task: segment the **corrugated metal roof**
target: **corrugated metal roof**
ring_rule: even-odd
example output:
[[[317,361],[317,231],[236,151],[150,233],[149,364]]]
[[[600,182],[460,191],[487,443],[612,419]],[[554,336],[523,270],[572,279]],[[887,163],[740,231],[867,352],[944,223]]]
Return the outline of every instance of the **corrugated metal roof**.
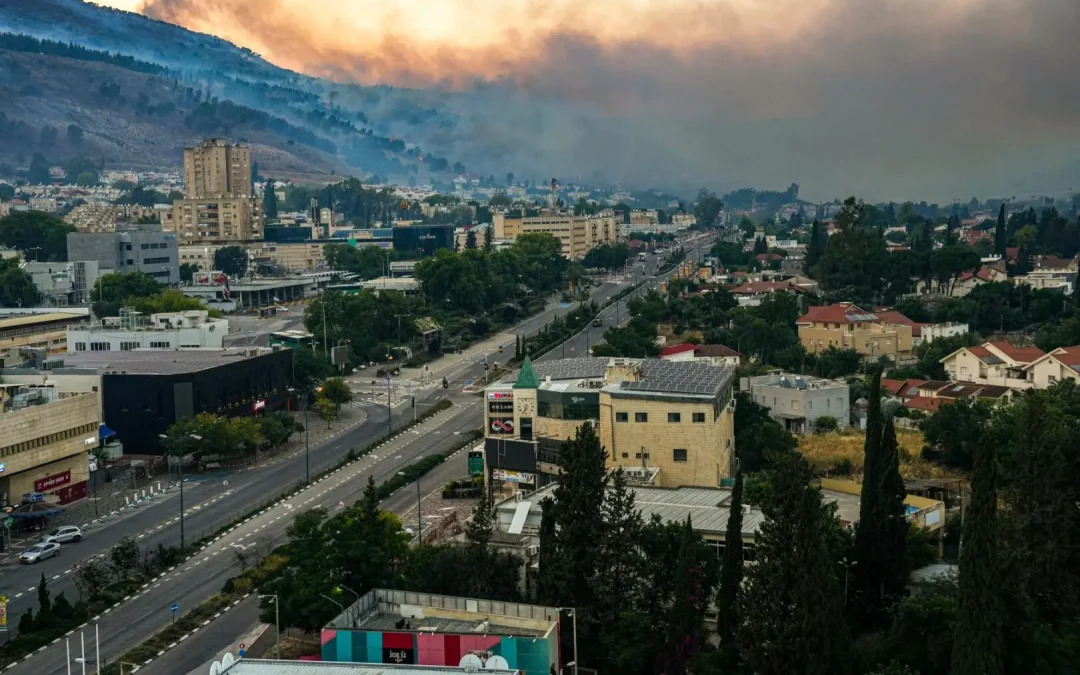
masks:
[[[441,666],[405,665],[308,661],[287,661],[240,659],[227,669],[221,671],[222,675],[443,675],[468,672],[462,668]],[[479,671],[485,674],[504,675],[513,675],[521,672],[517,670],[485,670]]]
[[[54,322],[67,321],[85,321],[89,319],[87,315],[72,313],[46,313],[42,314],[23,315],[7,318],[0,318],[0,330],[15,328],[23,326],[29,326]]]

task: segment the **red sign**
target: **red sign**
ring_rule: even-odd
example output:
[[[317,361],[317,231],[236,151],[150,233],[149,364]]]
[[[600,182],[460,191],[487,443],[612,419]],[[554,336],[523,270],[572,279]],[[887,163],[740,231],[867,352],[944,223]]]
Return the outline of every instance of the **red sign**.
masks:
[[[253,404],[253,411],[257,411],[266,408],[266,400],[258,399]]]
[[[53,489],[67,484],[71,482],[71,470],[57,474],[35,481],[35,492],[46,492]]]
[[[59,504],[64,505],[87,497],[87,489],[88,481],[84,481],[58,489],[55,493],[59,498]]]

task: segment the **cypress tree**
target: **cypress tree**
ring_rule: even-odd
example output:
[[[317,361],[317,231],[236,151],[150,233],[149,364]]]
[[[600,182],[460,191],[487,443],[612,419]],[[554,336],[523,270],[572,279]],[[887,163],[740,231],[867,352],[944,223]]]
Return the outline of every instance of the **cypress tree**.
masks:
[[[862,627],[879,628],[888,624],[892,603],[903,593],[907,578],[906,545],[907,527],[904,504],[906,493],[899,472],[899,454],[892,417],[882,412],[880,386],[881,366],[874,366],[869,376],[867,432],[865,444],[864,477],[861,496],[860,516],[855,539],[855,555],[858,563],[855,569],[855,616]]]
[[[475,232],[472,228],[466,233],[465,245],[466,249],[477,249],[477,241]]]
[[[813,276],[814,269],[820,260],[824,252],[827,237],[823,231],[820,221],[816,219],[812,222],[810,237],[807,247],[803,270],[806,275]]]
[[[277,199],[273,181],[267,180],[265,184],[264,193],[264,216],[267,218],[278,218],[278,210]]]
[[[1002,647],[1003,625],[999,594],[1001,590],[998,558],[997,487],[997,465],[995,444],[984,440],[976,454],[972,483],[971,501],[966,510],[963,548],[960,559],[959,582],[959,602],[952,657],[951,675],[1000,675],[1003,671]]]
[[[735,476],[735,485],[732,491],[729,514],[725,536],[725,541],[717,600],[717,627],[722,649],[735,651],[734,639],[739,621],[738,607],[737,602],[743,578],[742,503],[743,485],[741,470],[737,470]]]
[[[557,525],[553,499],[549,497],[541,501],[541,522],[539,530],[539,549],[538,572],[536,588],[536,597],[543,605],[556,606],[560,605],[561,597],[561,587],[559,565],[560,559],[557,532]]]
[[[842,672],[848,638],[843,613],[842,591],[837,574],[837,561],[829,543],[836,535],[837,524],[832,506],[823,503],[819,489],[809,484],[813,477],[813,470],[798,453],[782,453],[775,458],[771,494],[762,506],[765,520],[756,539],[755,564],[747,568],[746,581],[738,606],[742,621],[736,631],[740,654],[748,672],[766,675],[793,673],[804,675],[834,675]]]
[[[1005,204],[1003,201],[1000,207],[995,230],[995,252],[1003,258],[1005,257],[1007,242],[1006,219]]]
[[[710,553],[700,535],[693,531],[691,519],[688,515],[682,530],[678,556],[674,574],[674,595],[668,618],[667,652],[659,670],[667,675],[680,675],[686,672],[688,663],[700,653],[704,640],[704,619],[712,584],[712,576],[709,564]]]
[[[494,240],[493,235],[493,226],[489,224],[484,230],[483,243],[483,249],[485,253],[490,253],[493,249]]]

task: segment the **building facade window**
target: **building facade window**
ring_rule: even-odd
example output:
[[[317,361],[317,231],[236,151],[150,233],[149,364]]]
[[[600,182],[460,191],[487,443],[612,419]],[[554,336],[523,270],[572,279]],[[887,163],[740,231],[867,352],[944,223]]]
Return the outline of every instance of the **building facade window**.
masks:
[[[648,423],[648,414],[644,412],[635,412],[635,422],[640,423]]]
[[[673,449],[673,458],[674,462],[680,463],[684,463],[688,461],[688,451],[685,449]]]
[[[628,422],[628,412],[616,412],[615,417],[617,423],[623,423]]]
[[[669,412],[667,416],[669,423],[681,423],[681,413],[675,412]]]
[[[106,342],[90,342],[90,351],[111,351],[111,347],[110,343]]]
[[[75,351],[85,351],[87,350],[85,342],[76,342],[75,345]]]
[[[138,348],[139,345],[138,342],[126,341],[120,343],[120,351],[130,351]]]
[[[692,413],[692,419],[693,423],[705,423],[706,419],[705,413],[701,412]]]

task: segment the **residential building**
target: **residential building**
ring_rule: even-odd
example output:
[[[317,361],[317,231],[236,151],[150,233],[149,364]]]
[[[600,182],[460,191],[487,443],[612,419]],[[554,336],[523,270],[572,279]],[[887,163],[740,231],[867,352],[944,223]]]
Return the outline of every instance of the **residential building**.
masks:
[[[129,229],[119,229],[113,232],[76,232],[67,234],[67,256],[69,260],[97,262],[99,274],[142,272],[165,284],[180,283],[177,239],[174,234],[163,231],[160,225],[139,225]]]
[[[813,431],[816,421],[821,417],[831,417],[836,419],[838,428],[845,429],[850,425],[850,387],[842,380],[833,380],[783,373],[773,373],[766,375],[740,379],[740,390],[747,393],[755,402],[768,408],[771,416],[792,433],[805,433]]]
[[[185,198],[174,202],[169,226],[183,245],[203,243],[227,245],[263,239],[263,216],[261,200],[255,197],[252,189],[250,149],[245,146],[230,144],[225,139],[213,138],[184,151]]]
[[[940,360],[951,380],[981,384],[996,385],[1019,389],[1033,388],[1035,382],[1028,377],[1027,366],[1046,354],[1038,347],[1017,347],[1003,341],[997,341],[959,349]]]
[[[1028,274],[1015,276],[1010,279],[1014,284],[1025,284],[1036,290],[1057,290],[1070,295],[1075,287],[1077,275],[1076,271],[1067,271],[1055,268],[1033,269]]]
[[[836,505],[836,515],[844,527],[854,527],[860,519],[862,485],[851,481],[827,478],[821,478],[820,483],[823,500]],[[943,501],[914,494],[906,494],[904,501],[905,509],[905,519],[910,523],[934,533],[944,530],[946,505]]]
[[[156,216],[154,209],[138,205],[132,205],[101,203],[87,203],[78,205],[62,219],[83,232],[112,232],[116,230],[118,224],[127,226],[145,216]]]
[[[915,324],[914,330],[917,334],[913,333],[915,347],[923,343],[928,343],[938,339],[953,337],[966,334],[970,332],[970,325],[963,323],[947,322],[938,324]]]
[[[325,241],[309,241],[300,243],[276,243],[264,242],[248,245],[246,248],[252,258],[257,261],[270,261],[291,272],[320,270],[326,267],[324,252]]]
[[[1065,380],[1080,382],[1080,346],[1071,346],[1058,348],[1035,359],[1024,367],[1027,379],[1035,389],[1045,389]]]
[[[195,271],[202,272],[210,272],[214,270],[215,266],[215,254],[220,246],[196,245],[188,246],[182,245],[178,247],[178,259],[180,265],[195,265]]]
[[[501,240],[511,240],[524,233],[549,233],[561,241],[563,255],[572,260],[580,259],[591,249],[602,244],[614,244],[621,239],[617,220],[613,211],[607,210],[598,215],[586,216],[577,216],[570,214],[552,213],[529,217],[510,217],[505,213],[493,213],[494,238]]]
[[[841,349],[853,349],[861,355],[875,359],[883,355],[894,358],[910,355],[913,347],[913,325],[905,316],[902,322],[897,318],[903,316],[893,311],[884,318],[875,313],[860,308],[850,303],[839,303],[834,305],[809,307],[808,313],[797,320],[800,339],[804,347],[812,353],[823,352],[831,346]]]
[[[18,384],[0,383],[0,506],[15,506],[29,493],[44,493],[47,501],[67,504],[85,497],[89,470],[88,451],[98,446],[100,421],[97,394],[91,393],[62,397],[54,387],[34,387]]]
[[[223,339],[228,333],[228,320],[209,318],[208,312],[196,310],[180,312],[152,314],[147,318],[132,310],[122,309],[120,317],[111,317],[103,320],[102,325],[82,327],[68,331],[67,342],[69,352],[102,351],[128,351],[138,349],[222,349]]]
[[[705,345],[697,345],[686,343],[663,348],[659,355],[660,359],[679,362],[686,361],[704,362],[716,366],[726,366],[737,369],[741,362],[741,355],[736,351],[724,345],[719,344]]]
[[[560,634],[571,629],[565,623],[559,608],[386,589],[373,589],[352,604],[321,630],[321,658],[322,662],[412,664],[432,666],[468,665],[468,655],[482,655],[485,665],[544,675],[560,669]]]
[[[90,292],[99,275],[97,261],[77,261],[73,262],[32,262],[23,264],[23,269],[30,277],[38,291],[43,295],[43,305],[57,307],[90,303]]]
[[[588,357],[533,364],[526,359],[516,377],[493,384],[485,390],[486,467],[489,481],[537,489],[559,474],[561,445],[574,436],[580,424],[592,422],[608,455],[608,469],[623,468],[637,481],[665,487],[690,486],[716,486],[733,473],[734,439],[733,369],[701,363],[683,363],[652,359],[615,359]]]
[[[951,287],[949,295],[956,297],[963,297],[970,293],[975,287],[988,283],[994,283],[1008,280],[1005,261],[1000,260],[984,265],[974,272],[964,272]]]
[[[760,305],[763,298],[767,295],[778,292],[799,292],[803,290],[786,279],[779,281],[750,281],[730,288],[730,291],[740,306],[746,307]]]
[[[196,146],[184,149],[184,174],[185,198],[190,200],[215,199],[226,197],[248,197],[252,195],[250,147],[230,143],[225,138],[210,138]]]
[[[48,312],[50,313],[6,315],[0,318],[0,358],[6,359],[21,349],[27,348],[44,350],[48,353],[64,352],[67,347],[67,329],[89,323],[88,313],[64,312]]]

